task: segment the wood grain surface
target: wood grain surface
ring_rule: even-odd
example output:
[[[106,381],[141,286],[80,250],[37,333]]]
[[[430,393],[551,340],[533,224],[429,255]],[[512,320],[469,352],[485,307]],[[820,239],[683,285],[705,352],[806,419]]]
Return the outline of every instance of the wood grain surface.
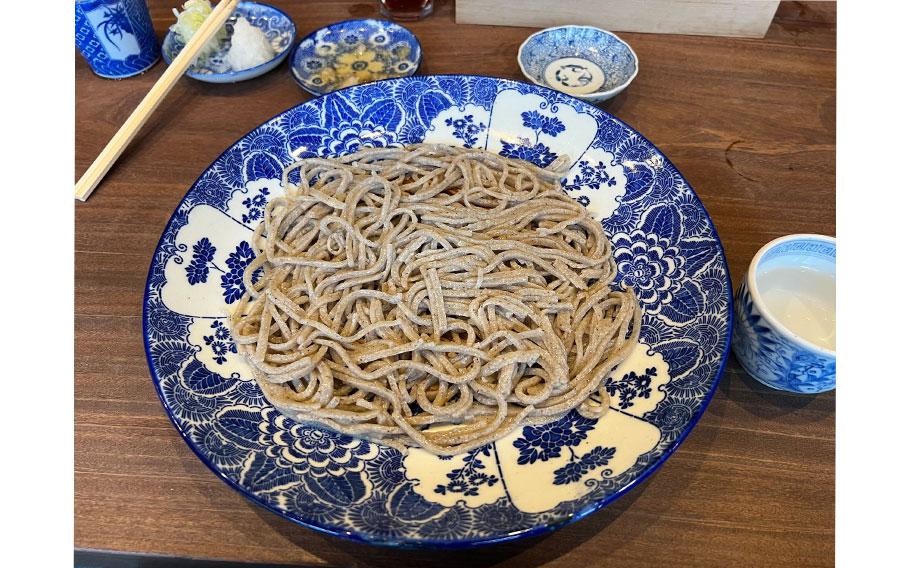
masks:
[[[194,455],[171,425],[154,392],[143,350],[141,303],[150,258],[167,219],[191,183],[227,146],[269,117],[310,97],[292,81],[286,65],[258,79],[234,85],[211,85],[184,78],[86,204],[76,203],[75,298],[75,544],[76,548],[319,566],[587,566],[611,563],[626,566],[831,566],[834,560],[835,393],[806,397],[770,391],[749,378],[732,356],[717,393],[701,421],[676,454],[650,479],[604,510],[550,535],[466,552],[400,551],[359,545],[299,527],[257,507],[216,478]],[[601,107],[635,127],[660,147],[688,179],[710,212],[725,247],[735,284],[759,247],[779,235],[802,232],[835,234],[835,60],[836,10],[832,3],[782,3],[765,39],[755,40],[623,33],[640,57],[641,72],[625,93]],[[421,40],[426,58],[420,73],[473,73],[521,79],[514,53],[532,29],[455,25],[452,3],[438,0],[435,15],[409,26]],[[74,179],[80,176],[166,67],[161,62],[140,77],[115,82],[96,77],[76,52],[76,154]],[[300,36],[336,20],[377,15],[377,2],[271,0],[294,17]],[[173,1],[149,1],[159,35],[170,25]]]

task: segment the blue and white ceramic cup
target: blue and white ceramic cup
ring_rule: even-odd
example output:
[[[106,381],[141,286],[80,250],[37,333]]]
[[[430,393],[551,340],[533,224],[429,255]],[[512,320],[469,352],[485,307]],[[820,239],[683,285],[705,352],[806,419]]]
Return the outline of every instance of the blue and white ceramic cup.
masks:
[[[145,0],[75,0],[75,37],[77,46],[95,73],[101,77],[118,79],[133,76],[150,68],[160,57],[159,47]]]
[[[834,238],[820,235],[798,234],[781,237],[768,243],[754,256],[734,303],[735,317],[733,340],[733,349],[740,363],[752,377],[773,388],[800,393],[817,393],[834,389],[836,381],[836,360],[835,345],[836,311],[835,290],[836,242]]]

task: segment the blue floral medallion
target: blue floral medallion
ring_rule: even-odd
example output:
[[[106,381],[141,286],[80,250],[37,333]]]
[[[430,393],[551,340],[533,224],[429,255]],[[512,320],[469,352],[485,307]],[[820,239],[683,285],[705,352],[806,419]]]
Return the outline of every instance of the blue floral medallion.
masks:
[[[483,471],[486,467],[482,461],[478,459],[480,455],[490,456],[492,447],[488,445],[468,452],[464,457],[460,465],[447,474],[449,481],[446,485],[438,484],[434,492],[444,495],[448,492],[453,493],[459,493],[469,496],[478,494],[478,487],[495,485],[499,481],[496,476]]]
[[[534,135],[533,140],[529,138],[519,138],[518,143],[502,142],[503,148],[499,153],[506,157],[525,160],[542,167],[546,167],[557,158],[557,154],[551,151],[550,147],[540,140],[540,135],[555,137],[565,130],[565,126],[558,118],[545,116],[534,110],[521,112],[522,124],[533,131]]]
[[[662,154],[637,132],[608,114],[562,94],[519,82],[475,76],[431,76],[394,79],[342,89],[288,110],[250,132],[220,156],[194,184],[176,209],[152,258],[144,304],[144,328],[149,366],[163,405],[184,439],[208,466],[244,495],[289,520],[333,534],[376,544],[463,547],[502,541],[545,532],[599,509],[656,470],[694,426],[712,396],[727,356],[731,323],[731,293],[725,258],[710,219],[689,185]],[[634,287],[644,307],[642,337],[633,354],[608,376],[609,410],[597,421],[573,412],[551,423],[524,426],[491,445],[445,459],[416,448],[407,453],[288,419],[265,400],[226,329],[224,319],[244,291],[243,271],[254,256],[248,241],[269,200],[282,195],[281,170],[297,157],[339,155],[365,147],[401,145],[423,141],[481,148],[547,165],[560,156],[568,156],[570,171],[562,185],[572,197],[589,199],[589,209],[611,236],[621,283]]]

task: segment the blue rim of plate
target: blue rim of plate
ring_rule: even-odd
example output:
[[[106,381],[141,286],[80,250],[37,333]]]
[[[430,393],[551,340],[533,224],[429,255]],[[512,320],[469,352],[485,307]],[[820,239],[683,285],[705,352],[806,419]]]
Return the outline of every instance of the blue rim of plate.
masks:
[[[320,533],[370,545],[406,549],[469,549],[548,534],[584,518],[612,503],[647,479],[672,456],[698,423],[712,400],[725,370],[730,353],[733,329],[733,293],[729,267],[725,251],[714,224],[703,203],[685,177],[656,145],[627,123],[587,102],[547,87],[515,80],[482,75],[450,74],[437,74],[432,77],[468,77],[529,86],[580,102],[583,106],[609,116],[639,136],[660,156],[677,171],[685,184],[691,190],[696,205],[705,216],[710,232],[719,250],[719,260],[723,265],[725,273],[727,312],[723,352],[718,362],[718,368],[701,403],[677,437],[653,463],[639,473],[635,478],[604,498],[579,509],[557,521],[493,537],[458,540],[381,540],[359,532],[300,520],[273,506],[260,500],[246,488],[228,477],[197,449],[189,435],[178,423],[162,392],[161,381],[154,366],[149,346],[148,319],[149,292],[157,254],[180,207],[204,175],[229,151],[248,135],[299,105],[295,105],[274,115],[243,135],[221,152],[197,178],[182,197],[169,218],[153,253],[143,296],[142,329],[146,358],[159,400],[169,419],[194,454],[221,480],[255,504],[286,520]],[[360,88],[364,85],[355,85],[331,93]],[[390,78],[378,82],[398,81],[403,78]]]
[[[383,24],[400,28],[406,32],[412,37],[418,48],[418,53],[417,62],[412,72],[406,75],[380,80],[385,81],[391,79],[396,79],[415,75],[420,68],[423,62],[423,48],[417,36],[409,29],[392,21],[375,18],[357,18],[339,21],[334,23],[317,29],[300,39],[295,45],[288,59],[289,63],[289,72],[292,78],[298,86],[306,92],[316,97],[324,96],[330,93],[322,93],[312,90],[301,81],[294,72],[294,61],[302,43],[311,38],[320,31],[330,29],[357,22],[378,22]],[[453,74],[452,76],[480,76],[476,75]],[[338,89],[330,92],[336,92],[344,89]]]
[[[186,76],[205,82],[229,82],[227,81],[214,81],[220,79],[226,80],[241,74],[250,76],[245,79],[252,79],[278,66],[288,55],[291,51],[297,31],[296,23],[285,11],[272,5],[250,0],[245,0],[239,4],[252,4],[275,11],[289,21],[292,28],[292,37],[285,49],[278,53],[270,60],[253,67],[241,70],[222,73],[204,74],[196,73],[189,69],[185,72]],[[161,43],[161,59],[169,66],[172,61],[165,49],[166,40],[175,33],[169,29]]]

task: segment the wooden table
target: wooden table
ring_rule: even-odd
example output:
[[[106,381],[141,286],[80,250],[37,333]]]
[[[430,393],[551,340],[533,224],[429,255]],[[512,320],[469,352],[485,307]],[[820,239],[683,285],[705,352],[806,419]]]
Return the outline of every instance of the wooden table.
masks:
[[[87,203],[76,203],[75,406],[75,547],[80,549],[321,566],[538,566],[587,566],[610,563],[625,566],[832,566],[834,555],[835,393],[806,397],[773,392],[750,379],[732,357],[712,403],[697,427],[674,456],[645,483],[604,510],[551,535],[463,553],[407,552],[365,546],[315,533],[260,509],[217,479],[193,454],[171,425],[156,397],[144,356],[140,304],[150,257],[170,214],[192,182],[222,150],[265,119],[308,98],[282,67],[256,80],[232,85],[212,85],[184,79]],[[765,40],[753,40],[622,33],[639,54],[642,70],[628,91],[602,107],[635,127],[659,146],[687,177],[709,210],[724,244],[734,281],[738,282],[756,250],[775,236],[801,232],[835,234],[835,5],[811,2],[782,4]],[[426,50],[423,73],[474,73],[522,79],[514,54],[530,29],[455,25],[452,2],[438,1],[435,15],[411,26]],[[76,54],[76,177],[80,176],[165,68],[162,62],[140,77],[117,82],[98,78]],[[301,35],[336,20],[377,15],[376,2],[272,0],[294,17]],[[162,34],[172,20],[172,1],[150,1],[155,28]]]

